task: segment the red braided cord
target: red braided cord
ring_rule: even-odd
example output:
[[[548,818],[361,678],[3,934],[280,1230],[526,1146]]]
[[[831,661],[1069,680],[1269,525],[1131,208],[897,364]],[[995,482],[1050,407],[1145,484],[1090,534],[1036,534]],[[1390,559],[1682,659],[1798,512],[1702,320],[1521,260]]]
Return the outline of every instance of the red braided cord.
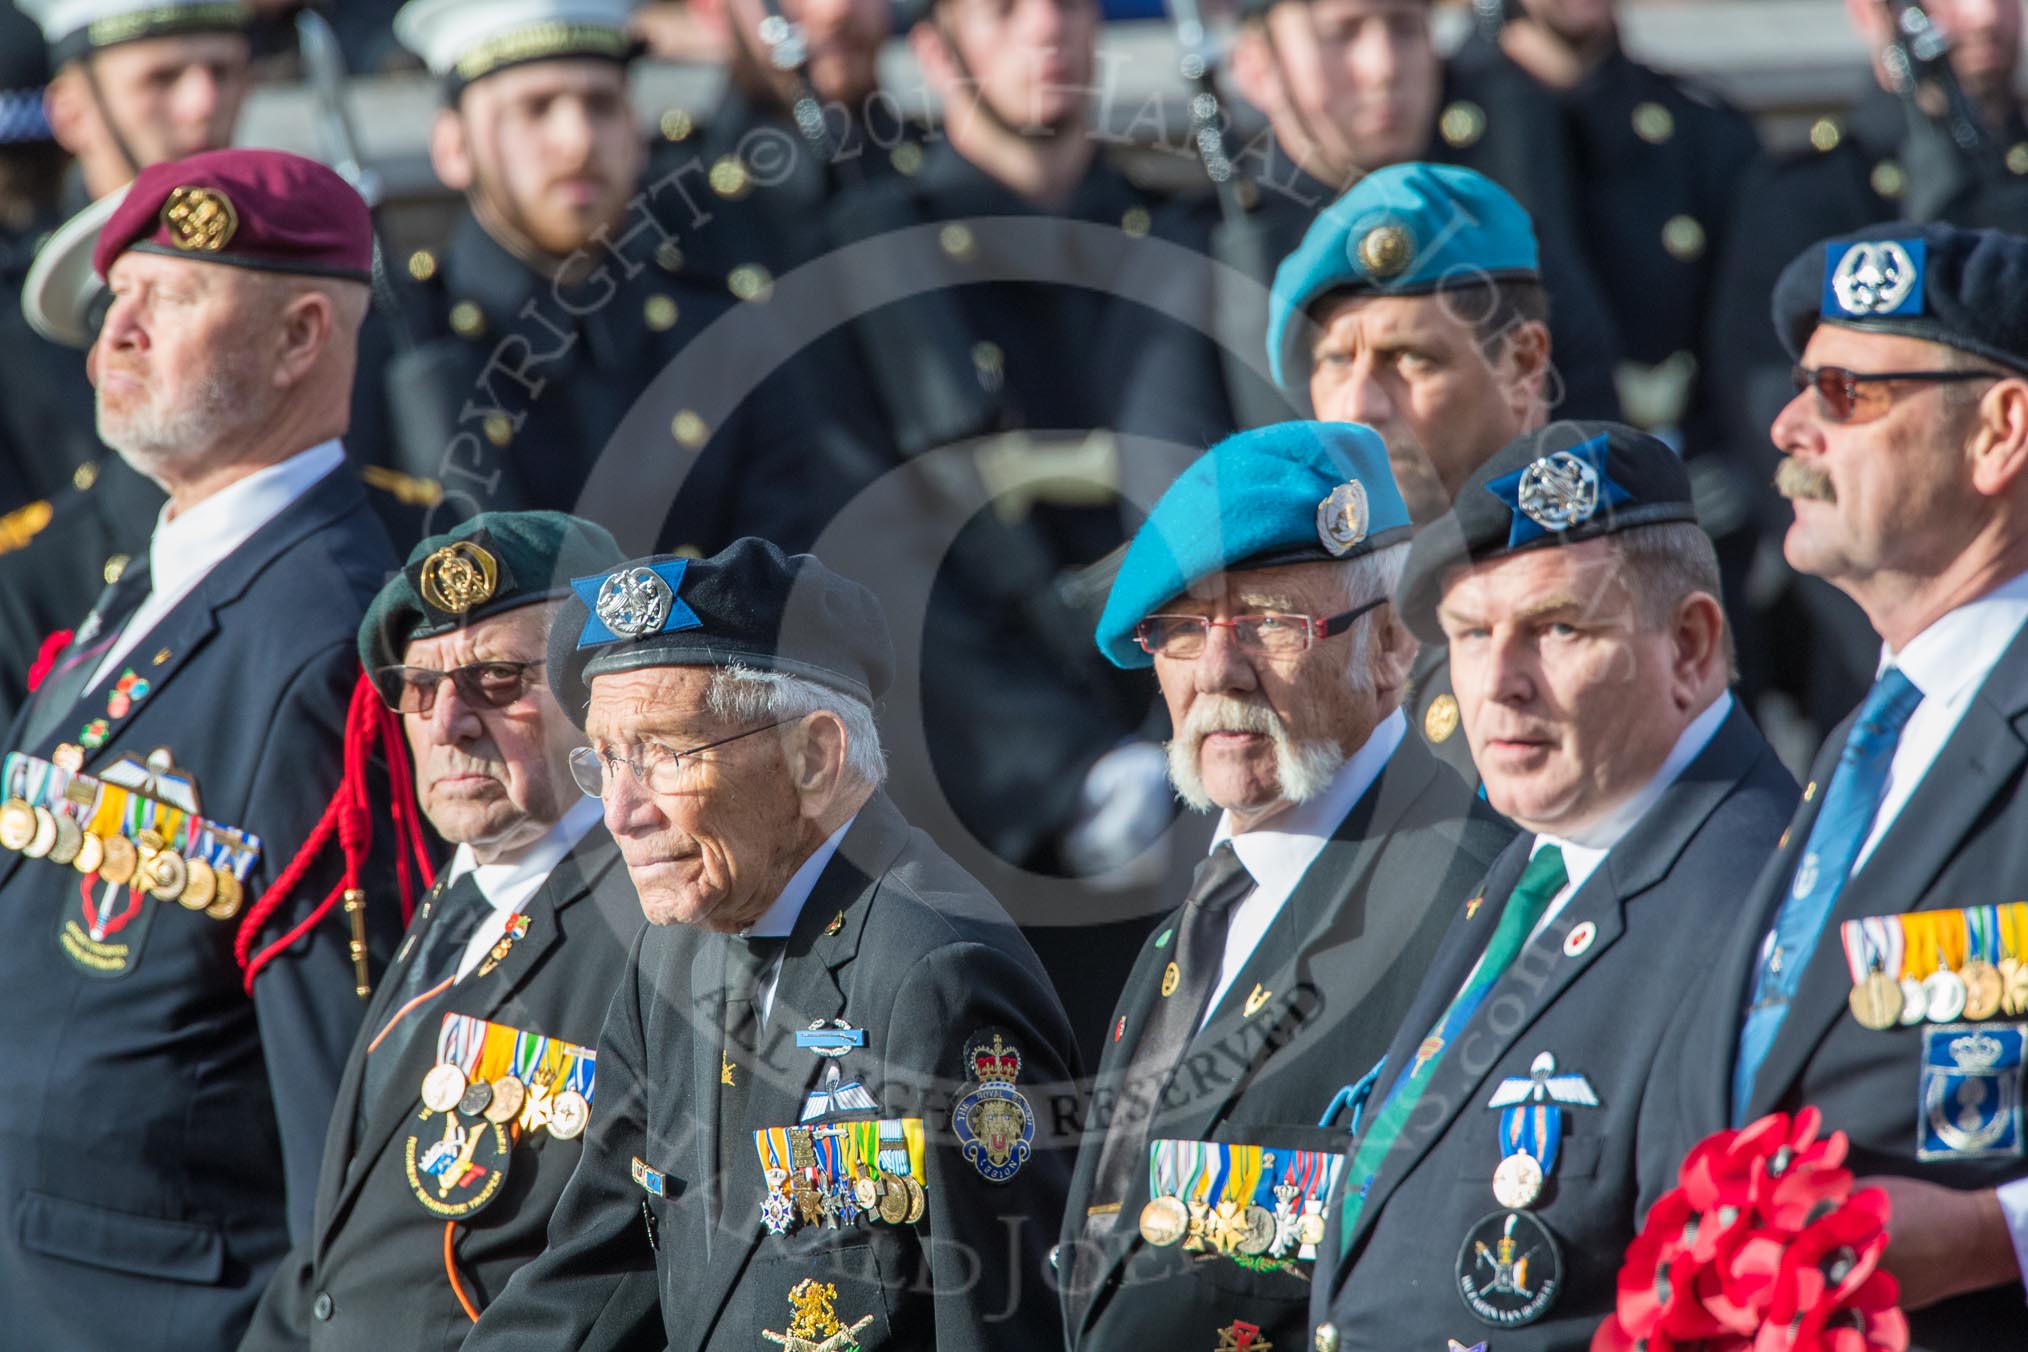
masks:
[[[45,637],[27,674],[26,687],[29,692],[35,692],[53,669],[58,656],[69,644],[74,636],[74,629],[60,629]]]

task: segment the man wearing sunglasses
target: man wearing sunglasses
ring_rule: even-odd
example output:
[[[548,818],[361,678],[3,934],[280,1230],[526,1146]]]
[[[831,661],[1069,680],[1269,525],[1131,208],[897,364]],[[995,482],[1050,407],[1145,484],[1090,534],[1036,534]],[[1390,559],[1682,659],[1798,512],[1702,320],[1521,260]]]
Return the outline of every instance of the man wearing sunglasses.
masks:
[[[1220,813],[1212,846],[1179,910],[1150,930],[1108,1027],[1057,1263],[1074,1348],[1306,1346],[1309,1283],[1336,1161],[1348,1137],[1336,1101],[1383,1053],[1451,913],[1436,904],[1464,897],[1512,832],[1409,732],[1397,706],[1415,646],[1387,599],[1407,553],[1410,519],[1376,432],[1346,423],[1288,423],[1242,433],[1215,446],[1169,488],[1132,542],[1096,633],[1100,650],[1119,667],[1152,668],[1175,730],[1167,751],[1174,788],[1196,811]]]
[[[359,627],[358,651],[386,705],[400,714],[420,807],[438,834],[457,847],[373,996],[340,1083],[319,1177],[314,1225],[270,1281],[242,1349],[457,1348],[513,1271],[543,1249],[549,1216],[582,1151],[581,1107],[598,1101],[596,1076],[563,1049],[592,1046],[642,919],[611,836],[599,828],[599,810],[573,784],[566,755],[582,740],[542,679],[548,630],[570,577],[610,567],[622,554],[604,528],[557,512],[487,513],[421,542],[376,598]],[[463,1141],[477,1140],[469,1175],[427,1171],[448,1127]]]
[[[2024,895],[2023,819],[2028,803],[2028,493],[2028,240],[1995,231],[1898,224],[1816,243],[1788,264],[1773,299],[1776,327],[1798,370],[1798,390],[1773,423],[1781,489],[1793,509],[1782,547],[1790,564],[1849,595],[1879,635],[1876,681],[1857,712],[1833,732],[1811,769],[1804,801],[1686,1027],[1677,1110],[1694,1135],[1809,1104],[1850,1138],[1857,1173],[1888,1190],[1894,1209],[1884,1266],[1899,1279],[1914,1343],[1941,1352],[1979,1347],[2020,1319],[2028,1221],[2020,1105],[2024,1060],[2019,1020],[2028,1010],[2028,947],[2008,906]]]

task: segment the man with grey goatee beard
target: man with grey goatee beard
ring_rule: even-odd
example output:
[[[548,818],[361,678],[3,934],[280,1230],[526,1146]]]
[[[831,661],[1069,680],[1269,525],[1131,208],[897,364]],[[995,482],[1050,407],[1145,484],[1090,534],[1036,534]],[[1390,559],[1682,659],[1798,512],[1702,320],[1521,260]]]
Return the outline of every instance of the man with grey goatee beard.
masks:
[[[1175,729],[1167,753],[1175,790],[1196,811],[1220,813],[1212,846],[1180,908],[1152,927],[1106,1033],[1057,1260],[1073,1348],[1212,1347],[1234,1332],[1236,1311],[1266,1344],[1304,1345],[1310,1270],[1350,1119],[1335,1120],[1337,1100],[1382,1054],[1452,912],[1513,832],[1408,730],[1399,703],[1416,646],[1389,601],[1408,549],[1410,521],[1379,434],[1353,423],[1287,423],[1242,433],[1217,445],[1176,480],[1130,545],[1097,632],[1100,650],[1119,667],[1152,667]]]

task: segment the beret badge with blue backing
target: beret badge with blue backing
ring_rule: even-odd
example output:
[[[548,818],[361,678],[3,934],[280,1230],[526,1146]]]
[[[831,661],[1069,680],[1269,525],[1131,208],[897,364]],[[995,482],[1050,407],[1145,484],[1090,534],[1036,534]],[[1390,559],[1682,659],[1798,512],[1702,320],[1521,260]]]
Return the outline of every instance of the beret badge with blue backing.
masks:
[[[1826,319],[1894,315],[1919,315],[1924,313],[1924,275],[1927,245],[1921,239],[1897,240],[1863,240],[1826,252],[1822,314]]]
[[[1606,468],[1608,437],[1603,433],[1567,450],[1560,450],[1538,458],[1520,470],[1486,483],[1485,488],[1514,512],[1507,547],[1513,548],[1553,532],[1561,532],[1590,521],[1602,502],[1613,506],[1628,500],[1628,492],[1612,480]]]
[[[701,627],[702,621],[678,596],[689,560],[681,559],[657,564],[622,567],[610,573],[573,579],[571,585],[591,611],[577,643],[579,648],[652,634]]]

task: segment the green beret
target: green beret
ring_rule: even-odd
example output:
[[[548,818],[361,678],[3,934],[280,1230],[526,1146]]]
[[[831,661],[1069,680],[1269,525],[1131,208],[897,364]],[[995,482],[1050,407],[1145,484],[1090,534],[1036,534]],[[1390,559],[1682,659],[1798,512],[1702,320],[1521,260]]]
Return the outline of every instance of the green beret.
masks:
[[[570,594],[569,579],[585,572],[605,569],[625,557],[610,532],[593,522],[555,511],[485,512],[415,545],[403,570],[388,581],[369,607],[358,632],[358,651],[367,670],[402,664],[406,647],[412,640],[439,636],[486,617],[529,604],[559,599]]]

